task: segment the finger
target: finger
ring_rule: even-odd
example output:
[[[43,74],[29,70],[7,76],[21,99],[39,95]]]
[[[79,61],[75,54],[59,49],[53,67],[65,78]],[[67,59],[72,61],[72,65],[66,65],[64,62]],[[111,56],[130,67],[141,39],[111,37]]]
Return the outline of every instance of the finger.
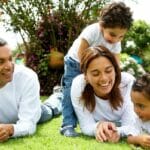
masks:
[[[109,124],[108,124],[103,127],[105,135],[108,135],[106,136],[111,137],[113,132],[112,129],[109,128]]]
[[[99,131],[99,134],[103,141],[107,141],[107,136],[105,132],[105,128],[104,130],[105,127],[102,125]]]
[[[103,141],[100,135],[98,135],[97,137],[96,135],[96,140],[99,142],[103,142]]]
[[[116,125],[114,123],[110,122],[108,126],[108,128],[114,131],[117,131]]]
[[[2,142],[6,141],[9,137],[9,135],[7,134],[4,135],[0,137],[0,142]]]

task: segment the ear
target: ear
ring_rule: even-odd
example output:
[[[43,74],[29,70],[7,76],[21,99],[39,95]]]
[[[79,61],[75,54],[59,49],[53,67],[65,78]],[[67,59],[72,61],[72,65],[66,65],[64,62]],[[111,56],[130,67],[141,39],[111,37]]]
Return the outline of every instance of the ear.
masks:
[[[88,80],[88,78],[86,74],[84,74],[84,78],[87,84],[89,83]]]

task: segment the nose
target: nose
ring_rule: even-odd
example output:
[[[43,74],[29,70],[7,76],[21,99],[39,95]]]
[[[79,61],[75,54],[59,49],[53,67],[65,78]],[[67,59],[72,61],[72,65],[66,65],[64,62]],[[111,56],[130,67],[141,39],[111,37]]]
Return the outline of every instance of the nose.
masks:
[[[103,72],[99,78],[100,81],[104,83],[107,81],[107,75],[104,73]]]
[[[140,115],[140,109],[139,108],[135,106],[134,109],[135,113],[138,115]]]

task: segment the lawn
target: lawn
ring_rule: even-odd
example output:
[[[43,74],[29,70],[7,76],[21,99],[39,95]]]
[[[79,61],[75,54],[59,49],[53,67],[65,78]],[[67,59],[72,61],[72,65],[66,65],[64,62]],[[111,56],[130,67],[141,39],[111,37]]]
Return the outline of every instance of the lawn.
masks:
[[[68,138],[61,135],[60,136],[59,129],[61,124],[62,116],[58,116],[60,117],[54,118],[52,120],[47,122],[43,124],[39,124],[37,127],[37,132],[33,136],[23,137],[24,138],[11,139],[8,141],[0,144],[0,150],[131,150],[131,146],[127,145],[125,141],[121,141],[121,142],[117,144],[107,143],[98,143],[94,138],[85,136],[81,134],[79,137],[73,138]],[[78,132],[80,132],[79,128],[77,128]]]
[[[68,138],[63,136],[59,134],[59,130],[61,121],[61,116],[56,118],[46,123],[38,125],[36,134],[32,136],[25,137],[16,139],[10,139],[9,141],[0,144],[0,150],[99,150],[97,149],[106,150],[131,150],[131,148],[123,141],[118,144],[104,143],[99,143],[93,138],[81,135],[79,136],[81,137],[73,138]]]

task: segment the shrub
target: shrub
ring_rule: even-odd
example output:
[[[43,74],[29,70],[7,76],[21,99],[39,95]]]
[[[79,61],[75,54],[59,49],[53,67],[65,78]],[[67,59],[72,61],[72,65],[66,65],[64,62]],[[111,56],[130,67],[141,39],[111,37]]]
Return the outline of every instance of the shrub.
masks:
[[[63,68],[59,69],[53,69],[49,67],[49,57],[51,53],[52,48],[58,49],[59,52],[66,54],[69,48],[73,41],[78,35],[81,31],[85,25],[92,21],[96,21],[99,15],[99,11],[104,4],[111,0],[103,0],[99,1],[91,0],[77,0],[73,1],[69,0],[61,0],[57,1],[49,0],[17,0],[13,1],[0,1],[0,8],[4,14],[9,16],[10,20],[6,19],[7,17],[3,19],[8,30],[12,30],[15,32],[19,32],[24,42],[26,50],[26,65],[36,71],[38,75],[40,80],[41,90],[41,95],[48,95],[52,92],[53,86],[60,83],[60,80],[63,73]]]

